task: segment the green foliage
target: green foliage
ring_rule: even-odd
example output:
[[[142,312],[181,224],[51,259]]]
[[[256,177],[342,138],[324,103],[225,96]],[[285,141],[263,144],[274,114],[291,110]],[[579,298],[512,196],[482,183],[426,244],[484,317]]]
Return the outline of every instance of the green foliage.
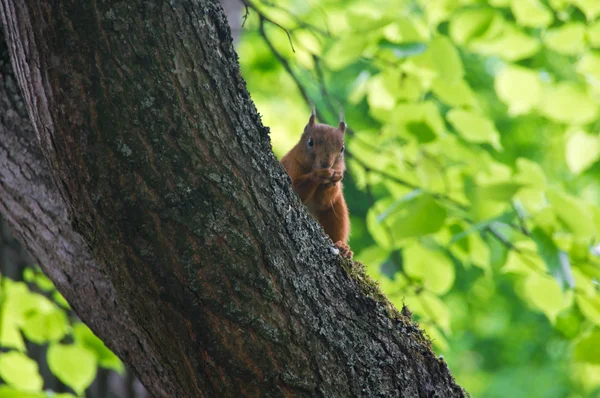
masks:
[[[53,374],[79,396],[83,395],[85,390],[94,380],[98,366],[122,372],[123,366],[119,359],[82,323],[73,319],[68,303],[55,289],[51,281],[38,271],[27,267],[23,276],[26,282],[16,282],[0,275],[0,347],[7,352],[0,353],[0,387],[0,398],[5,397],[42,398],[50,396],[62,398],[75,397],[71,394],[58,394],[43,390],[43,380],[38,368],[38,364],[27,356],[27,344],[48,345],[46,358],[49,369]]]
[[[290,0],[276,3],[253,3],[238,51],[250,92],[271,131],[274,151],[280,157],[297,141],[310,111],[305,97],[315,103],[321,122],[336,123],[339,108],[343,107],[350,130],[346,139],[348,173],[343,184],[352,219],[351,247],[397,308],[406,303],[445,357],[459,382],[476,396],[522,397],[583,396],[600,394],[600,367],[597,350],[600,345],[600,4],[595,0],[418,0],[393,2],[356,0],[342,3],[326,0],[313,7],[304,2]],[[286,32],[281,27],[288,29],[296,50],[292,53]],[[542,382],[531,383],[534,372]],[[257,6],[266,18],[252,11]]]

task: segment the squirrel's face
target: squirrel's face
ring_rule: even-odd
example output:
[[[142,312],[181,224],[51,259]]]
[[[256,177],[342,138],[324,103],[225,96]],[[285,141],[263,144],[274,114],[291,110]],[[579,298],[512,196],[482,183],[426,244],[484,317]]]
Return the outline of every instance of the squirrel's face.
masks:
[[[309,122],[305,128],[301,141],[308,160],[312,169],[327,168],[331,168],[341,173],[343,173],[345,167],[344,162],[344,136],[346,125],[342,120],[337,128],[322,124],[315,123],[315,118],[312,114]]]

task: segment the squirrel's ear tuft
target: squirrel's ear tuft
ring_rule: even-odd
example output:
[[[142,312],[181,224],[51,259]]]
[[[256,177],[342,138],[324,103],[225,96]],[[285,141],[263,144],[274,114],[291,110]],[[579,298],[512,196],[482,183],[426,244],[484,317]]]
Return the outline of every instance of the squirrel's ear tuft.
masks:
[[[343,120],[339,122],[338,129],[343,133],[345,133],[346,129],[346,124]]]
[[[310,126],[314,126],[316,122],[316,111],[314,107],[315,106],[313,106],[310,118],[309,119],[308,125]]]

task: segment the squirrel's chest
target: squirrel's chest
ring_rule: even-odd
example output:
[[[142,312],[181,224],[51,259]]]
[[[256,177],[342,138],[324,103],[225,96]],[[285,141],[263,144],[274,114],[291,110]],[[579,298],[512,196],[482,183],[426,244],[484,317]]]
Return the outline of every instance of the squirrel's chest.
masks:
[[[317,213],[319,212],[320,208],[321,207],[317,205],[313,199],[310,200],[305,203],[305,204],[309,211],[312,216],[317,217]]]
[[[319,213],[327,210],[332,207],[333,191],[330,187],[329,189],[319,187],[315,193],[308,201],[304,202],[305,205],[313,216],[317,217]]]

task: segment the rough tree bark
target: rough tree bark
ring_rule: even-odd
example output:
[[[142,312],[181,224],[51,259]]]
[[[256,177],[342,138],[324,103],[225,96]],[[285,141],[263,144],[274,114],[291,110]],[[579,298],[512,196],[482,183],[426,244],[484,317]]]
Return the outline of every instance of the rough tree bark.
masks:
[[[154,0],[119,2],[0,0],[0,10],[16,74],[35,132],[22,130],[16,125],[0,130],[0,200],[0,209],[15,232],[85,322],[135,371],[149,391],[157,396],[197,397],[230,396],[463,396],[443,360],[436,357],[419,329],[387,303],[364,278],[358,265],[340,259],[318,225],[307,214],[290,187],[289,180],[271,152],[268,131],[262,125],[240,75],[228,27],[220,7],[214,1],[165,2]]]

